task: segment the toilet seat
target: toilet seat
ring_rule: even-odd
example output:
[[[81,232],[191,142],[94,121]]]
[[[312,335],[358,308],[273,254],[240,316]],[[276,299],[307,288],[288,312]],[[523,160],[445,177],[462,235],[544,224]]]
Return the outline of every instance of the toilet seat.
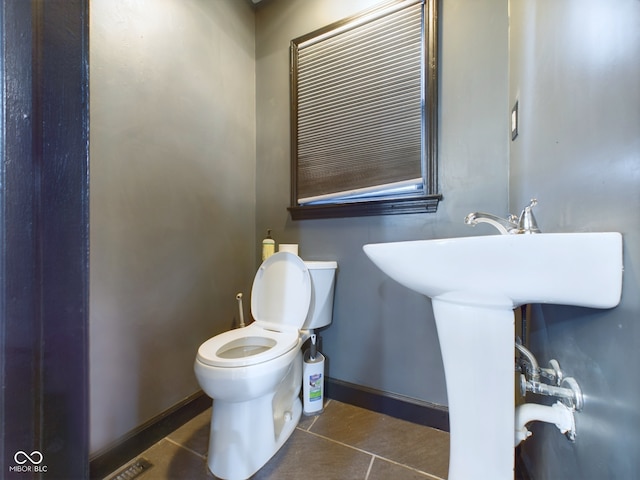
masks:
[[[297,346],[299,338],[298,333],[290,331],[280,332],[265,329],[253,322],[250,326],[225,332],[210,339],[203,343],[198,350],[197,359],[207,365],[219,367],[241,367],[261,363],[280,356]]]
[[[311,278],[307,266],[298,256],[287,252],[278,252],[263,262],[255,276],[251,294],[251,310],[256,321],[247,327],[229,331],[216,336],[203,343],[198,350],[197,359],[207,365],[221,367],[241,367],[261,363],[279,357],[298,345],[299,330],[303,325],[310,306],[311,298]]]

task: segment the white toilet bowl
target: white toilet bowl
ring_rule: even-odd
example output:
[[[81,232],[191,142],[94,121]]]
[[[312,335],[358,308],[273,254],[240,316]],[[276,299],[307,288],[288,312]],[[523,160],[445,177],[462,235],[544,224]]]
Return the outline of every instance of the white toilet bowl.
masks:
[[[302,379],[302,356],[300,348],[309,335],[308,330],[328,325],[331,321],[336,262],[304,262],[296,255],[286,252],[278,252],[265,260],[256,274],[251,293],[251,310],[256,321],[247,327],[226,332],[207,340],[199,348],[194,367],[195,374],[203,391],[214,399],[208,459],[208,467],[215,476],[227,480],[245,480],[262,467],[278,450],[291,435],[301,416],[302,407],[299,395]]]

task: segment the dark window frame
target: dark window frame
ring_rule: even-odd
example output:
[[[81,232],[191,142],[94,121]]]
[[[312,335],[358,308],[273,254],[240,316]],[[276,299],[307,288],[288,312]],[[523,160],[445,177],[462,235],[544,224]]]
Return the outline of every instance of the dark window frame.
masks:
[[[291,194],[289,211],[293,220],[398,214],[421,213],[435,212],[442,197],[438,190],[437,170],[438,108],[438,0],[395,0],[332,24],[291,41]],[[423,149],[425,176],[425,191],[423,195],[404,198],[386,199],[375,199],[337,203],[299,205],[297,187],[298,170],[297,157],[298,146],[297,141],[297,45],[336,29],[355,22],[361,17],[400,3],[411,4],[424,3],[423,37],[424,47],[423,84]]]

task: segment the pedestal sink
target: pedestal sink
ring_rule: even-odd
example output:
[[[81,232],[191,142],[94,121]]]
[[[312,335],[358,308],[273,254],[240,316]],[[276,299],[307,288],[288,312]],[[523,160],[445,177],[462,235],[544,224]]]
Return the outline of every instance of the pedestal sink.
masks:
[[[610,309],[619,303],[622,283],[622,236],[618,233],[568,233],[564,234],[502,235],[372,244],[363,247],[366,254],[382,271],[404,286],[431,298],[444,364],[450,419],[450,455],[449,480],[470,480],[477,478],[504,480],[513,478],[514,456],[513,442],[514,422],[514,307],[530,303],[548,303]]]

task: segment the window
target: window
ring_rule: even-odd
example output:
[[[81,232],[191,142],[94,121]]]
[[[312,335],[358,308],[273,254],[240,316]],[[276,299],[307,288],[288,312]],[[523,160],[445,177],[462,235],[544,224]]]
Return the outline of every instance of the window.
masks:
[[[396,0],[291,41],[291,116],[292,186],[290,211],[293,219],[318,218],[436,211],[440,196],[437,192],[436,165],[437,141],[437,21],[436,0]]]

